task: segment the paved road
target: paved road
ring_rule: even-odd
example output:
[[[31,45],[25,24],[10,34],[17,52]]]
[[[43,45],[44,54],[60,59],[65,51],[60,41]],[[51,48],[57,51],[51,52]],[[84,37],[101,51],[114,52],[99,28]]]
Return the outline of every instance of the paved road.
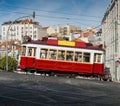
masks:
[[[120,83],[108,82],[94,80],[78,79],[59,77],[50,77],[31,75],[24,75],[16,73],[4,72],[0,72],[0,106],[120,106]]]

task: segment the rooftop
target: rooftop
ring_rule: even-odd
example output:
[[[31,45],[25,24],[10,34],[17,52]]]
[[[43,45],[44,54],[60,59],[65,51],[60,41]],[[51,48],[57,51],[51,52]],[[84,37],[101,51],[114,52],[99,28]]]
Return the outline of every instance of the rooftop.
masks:
[[[11,21],[4,22],[2,25],[17,24],[32,24],[39,25],[39,22],[36,22],[31,19],[25,19],[23,20]]]

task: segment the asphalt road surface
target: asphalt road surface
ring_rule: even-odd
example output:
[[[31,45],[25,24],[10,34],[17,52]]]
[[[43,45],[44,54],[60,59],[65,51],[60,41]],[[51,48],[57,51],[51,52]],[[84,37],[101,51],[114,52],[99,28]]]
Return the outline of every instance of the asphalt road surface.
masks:
[[[49,77],[45,76],[29,75],[15,73],[5,72],[0,72],[0,106],[120,106],[120,85],[119,83],[111,82],[107,82],[95,80],[87,79],[77,79],[61,77]]]

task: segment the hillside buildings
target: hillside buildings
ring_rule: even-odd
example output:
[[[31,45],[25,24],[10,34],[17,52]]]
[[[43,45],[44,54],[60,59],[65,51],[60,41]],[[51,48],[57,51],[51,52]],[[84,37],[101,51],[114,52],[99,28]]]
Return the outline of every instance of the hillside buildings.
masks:
[[[8,22],[4,22],[2,25],[2,41],[5,41],[6,39],[6,35],[8,38],[8,40],[18,40],[22,41],[22,40],[24,36],[28,36],[32,39],[34,40],[41,39],[42,39],[42,36],[46,36],[46,32],[39,23],[34,21],[31,19],[26,19],[17,21],[14,22],[10,21]]]
[[[101,33],[103,32],[100,30],[98,30],[94,28],[90,28],[92,27],[82,29],[79,27],[67,24],[67,25],[62,26],[58,25],[56,28],[48,27],[50,26],[42,28],[45,29],[47,33],[48,38],[49,37],[53,37],[57,39],[60,39],[72,41],[76,41],[90,43],[95,44],[99,45],[97,44],[102,44]]]
[[[47,36],[46,30],[43,29],[41,25],[39,25],[39,23],[35,21],[34,21],[31,19],[26,19],[22,20],[19,20],[14,22],[10,21],[8,22],[4,22],[2,25],[2,33],[1,38],[0,53],[0,57],[1,59],[4,55],[5,57],[6,39],[7,37],[8,49],[8,55],[11,56],[12,56],[18,59],[18,55],[19,55],[21,50],[20,46],[23,41],[24,43],[25,38],[29,38],[28,37],[33,40],[37,40],[39,39],[41,40],[43,36]]]
[[[113,80],[115,80],[120,81],[120,29],[119,31],[120,27],[120,0],[111,0],[111,3],[107,9],[102,21],[102,37],[104,41],[104,45],[106,52],[105,62],[106,67],[110,68],[110,71],[112,75]]]

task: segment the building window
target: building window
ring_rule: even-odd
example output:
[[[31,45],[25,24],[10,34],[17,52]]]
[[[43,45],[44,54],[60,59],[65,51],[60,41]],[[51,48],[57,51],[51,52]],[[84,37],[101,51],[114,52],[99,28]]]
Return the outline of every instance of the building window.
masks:
[[[38,31],[34,31],[34,34],[38,33],[36,32]]]
[[[17,30],[19,30],[19,27],[17,25]]]
[[[3,27],[3,31],[5,31],[5,27]]]
[[[36,38],[36,35],[34,35],[34,38]]]

